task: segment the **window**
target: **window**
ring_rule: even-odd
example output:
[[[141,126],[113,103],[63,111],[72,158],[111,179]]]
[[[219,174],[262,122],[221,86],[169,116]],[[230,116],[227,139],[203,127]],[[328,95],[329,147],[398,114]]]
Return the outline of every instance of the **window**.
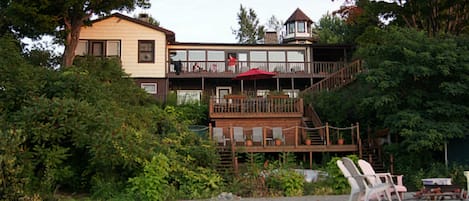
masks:
[[[207,60],[210,61],[224,61],[224,51],[207,51],[207,56],[208,56]]]
[[[205,55],[205,51],[201,50],[189,50],[189,61],[205,61],[206,59]]]
[[[303,62],[305,61],[304,52],[302,51],[289,51],[288,50],[287,55],[288,62]]]
[[[157,94],[157,83],[141,83],[141,88],[145,90],[147,93],[152,94]]]
[[[77,48],[76,46],[75,54],[80,56],[84,56],[88,54],[88,41],[84,40],[80,40],[78,43]]]
[[[141,63],[154,63],[155,61],[155,42],[152,40],[139,40],[138,43],[138,62]]]
[[[177,90],[177,103],[178,105],[183,104],[200,102],[201,98],[202,91],[200,90]]]
[[[304,30],[306,30],[305,26],[305,22],[303,21],[301,21],[297,23],[298,27],[298,32],[301,33],[305,33],[306,31]]]
[[[121,51],[121,44],[120,40],[107,40],[103,41],[87,40],[79,40],[75,53],[78,56],[82,56],[89,55],[102,57],[105,56],[113,56],[120,57]]]
[[[282,90],[285,94],[289,95],[290,98],[296,98],[298,97],[299,91],[298,89],[285,89],[283,90]]]
[[[94,56],[104,56],[104,50],[105,46],[104,45],[104,41],[92,41],[91,44],[91,55]]]
[[[250,54],[250,60],[253,61],[267,61],[267,56],[266,51],[251,51]]]
[[[269,62],[285,62],[285,52],[283,51],[269,51]]]
[[[257,90],[256,95],[259,97],[267,97],[268,93],[269,95],[270,90]]]
[[[292,22],[287,24],[287,30],[288,28],[287,33],[288,34],[296,33],[295,32],[295,24],[296,23]]]
[[[106,56],[115,56],[120,57],[120,41],[107,41],[106,52]]]

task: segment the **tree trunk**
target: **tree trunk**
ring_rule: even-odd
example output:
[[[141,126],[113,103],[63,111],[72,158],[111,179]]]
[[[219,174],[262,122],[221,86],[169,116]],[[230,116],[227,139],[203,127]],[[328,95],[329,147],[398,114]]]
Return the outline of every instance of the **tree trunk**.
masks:
[[[75,56],[75,51],[79,41],[80,35],[80,30],[83,25],[84,25],[84,20],[88,18],[86,17],[82,18],[78,18],[80,19],[73,18],[69,19],[68,18],[64,19],[65,23],[66,35],[65,47],[63,55],[63,67],[69,67],[73,65],[73,63]]]

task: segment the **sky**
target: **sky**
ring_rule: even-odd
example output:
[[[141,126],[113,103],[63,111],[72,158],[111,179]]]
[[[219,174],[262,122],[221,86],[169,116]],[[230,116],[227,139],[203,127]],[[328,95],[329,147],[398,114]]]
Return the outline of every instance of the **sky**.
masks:
[[[240,5],[248,9],[253,9],[257,15],[260,24],[264,26],[273,15],[278,19],[284,22],[298,7],[315,22],[316,22],[326,13],[339,9],[343,1],[337,0],[300,0],[227,0],[151,0],[151,9],[136,9],[130,16],[139,13],[144,13],[148,14],[161,23],[160,26],[174,32],[176,36],[176,41],[181,42],[193,42],[234,43],[238,42],[232,32],[233,29],[238,30],[238,26],[237,15],[240,9]]]

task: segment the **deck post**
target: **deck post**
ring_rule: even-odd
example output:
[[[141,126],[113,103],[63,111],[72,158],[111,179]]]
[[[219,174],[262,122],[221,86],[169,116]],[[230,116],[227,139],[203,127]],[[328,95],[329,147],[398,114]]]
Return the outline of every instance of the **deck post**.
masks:
[[[327,121],[325,125],[326,139],[326,144],[329,145],[331,144],[330,139],[329,132],[329,128],[328,123]]]
[[[312,152],[309,152],[309,159],[310,169],[314,168],[313,167],[313,163],[312,160],[313,162]]]
[[[298,145],[298,138],[299,140],[298,135],[298,126],[295,126],[295,149]]]
[[[209,140],[212,141],[213,139],[212,125],[213,124],[209,123]]]
[[[362,151],[363,153],[362,147],[362,143],[360,137],[359,124],[357,121],[356,125],[357,141],[359,153],[359,157],[361,158],[363,157],[362,153],[363,155]]]

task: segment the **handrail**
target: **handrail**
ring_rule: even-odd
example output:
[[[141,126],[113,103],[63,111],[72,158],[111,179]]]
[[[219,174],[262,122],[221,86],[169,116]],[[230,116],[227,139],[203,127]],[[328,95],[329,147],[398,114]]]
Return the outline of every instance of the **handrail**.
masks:
[[[351,63],[340,69],[334,73],[331,74],[325,78],[306,89],[302,91],[302,93],[306,93],[310,92],[311,93],[320,92],[325,90],[330,91],[328,90],[333,90],[339,88],[348,84],[356,79],[356,75],[362,72],[362,61],[360,60],[356,60]]]
[[[361,155],[361,142],[359,132],[359,124],[357,123],[348,127],[338,127],[330,126],[326,121],[325,126],[310,128],[298,126],[295,126],[286,128],[282,128],[282,132],[285,137],[284,145],[289,146],[296,146],[302,145],[302,138],[299,136],[304,136],[304,131],[307,130],[313,130],[311,129],[322,130],[325,134],[325,145],[335,145],[337,144],[336,140],[341,136],[347,136],[345,144],[356,145]],[[272,139],[272,131],[273,127],[267,126],[262,126],[263,136],[262,142],[264,142],[260,146],[264,147],[264,148],[268,146],[266,142]],[[233,125],[230,125],[227,129],[223,129],[224,131],[228,131],[228,133],[224,133],[225,137],[231,139],[231,144],[229,145],[232,149],[236,149],[237,145],[233,142]],[[243,129],[243,136],[251,135],[250,134],[252,128],[246,127],[248,128]],[[210,129],[214,128],[210,125]],[[209,132],[212,133],[212,131]]]

